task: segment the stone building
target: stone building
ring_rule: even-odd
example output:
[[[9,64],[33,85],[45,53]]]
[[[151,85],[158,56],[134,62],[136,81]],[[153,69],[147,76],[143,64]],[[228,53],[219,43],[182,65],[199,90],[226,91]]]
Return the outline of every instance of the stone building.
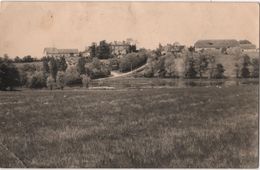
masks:
[[[61,56],[68,57],[75,57],[79,55],[79,53],[78,49],[65,49],[49,48],[44,48],[43,55],[43,56],[50,57],[63,57]]]

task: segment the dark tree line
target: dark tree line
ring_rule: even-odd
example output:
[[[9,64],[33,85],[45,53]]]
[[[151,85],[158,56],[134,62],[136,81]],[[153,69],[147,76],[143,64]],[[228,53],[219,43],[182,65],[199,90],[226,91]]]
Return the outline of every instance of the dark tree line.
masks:
[[[13,90],[14,87],[19,85],[20,80],[19,75],[19,73],[17,69],[13,63],[12,64],[12,60],[8,59],[8,57],[2,58],[0,56],[0,90],[7,90],[5,89],[9,88],[9,90]]]
[[[13,62],[18,63],[27,63],[31,62],[42,61],[40,59],[34,58],[29,55],[26,55],[28,56],[23,56],[25,57],[21,58],[18,56],[16,56],[13,61]]]

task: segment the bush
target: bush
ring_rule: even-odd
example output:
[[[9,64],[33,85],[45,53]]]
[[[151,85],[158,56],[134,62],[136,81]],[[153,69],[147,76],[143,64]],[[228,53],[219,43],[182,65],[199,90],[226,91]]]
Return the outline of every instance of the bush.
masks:
[[[96,58],[94,58],[92,62],[93,63],[87,63],[85,66],[87,74],[89,75],[91,79],[96,78],[108,77],[110,74],[110,67],[107,65],[103,63],[99,60]]]
[[[55,81],[53,77],[51,76],[53,75],[49,75],[47,79],[47,86],[51,91],[53,89],[55,85]]]
[[[222,64],[217,64],[216,68],[214,69],[212,77],[217,79],[224,78],[224,74],[225,70]]]
[[[253,69],[253,70],[251,74],[253,78],[258,78],[259,76],[259,59],[256,58],[252,59],[252,63],[251,61]]]
[[[65,85],[65,73],[62,71],[58,71],[57,75],[56,82],[58,88],[63,90],[63,89]]]
[[[79,73],[77,72],[77,68],[73,66],[70,67],[66,69],[68,70],[66,70],[64,78],[65,82],[66,85],[70,85],[81,84],[81,79]]]
[[[120,58],[119,63],[119,69],[122,73],[123,72],[131,71],[131,70],[136,68],[146,63],[147,59],[147,55],[146,52],[141,52],[137,53],[130,53],[128,54],[124,57]]]
[[[17,69],[14,64],[13,64],[7,60],[0,60],[0,90],[5,90],[9,87],[11,91],[14,87],[19,85],[19,73]]]
[[[85,74],[80,76],[82,80],[82,83],[83,87],[88,88],[91,80],[89,76]]]
[[[46,87],[46,79],[45,74],[41,71],[35,71],[37,72],[32,73],[34,74],[28,75],[27,83],[27,87],[32,88],[41,88]]]

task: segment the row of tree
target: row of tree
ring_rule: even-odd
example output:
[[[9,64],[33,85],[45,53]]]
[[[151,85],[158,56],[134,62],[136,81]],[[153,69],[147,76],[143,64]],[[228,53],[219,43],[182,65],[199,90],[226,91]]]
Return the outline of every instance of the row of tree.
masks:
[[[182,53],[168,53],[165,55],[159,55],[158,51],[154,51],[149,57],[147,66],[143,72],[143,76],[148,77],[162,77],[183,78],[214,78],[218,79],[221,78],[225,78],[224,71],[225,73],[225,69],[222,63],[217,63],[215,56],[208,53],[201,52],[195,53],[192,49]],[[235,70],[237,78],[258,78],[259,74],[259,59],[250,59],[248,55],[243,55],[238,63],[235,64]]]
[[[24,58],[21,58],[18,56],[15,57],[14,60],[15,63],[27,63],[31,62],[42,61],[40,59],[34,58],[29,55],[26,56],[22,57]]]

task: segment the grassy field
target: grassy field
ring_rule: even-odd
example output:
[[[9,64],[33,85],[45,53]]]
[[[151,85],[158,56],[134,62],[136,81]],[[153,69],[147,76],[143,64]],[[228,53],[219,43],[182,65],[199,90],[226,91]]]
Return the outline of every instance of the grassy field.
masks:
[[[167,89],[168,88],[157,89],[101,90],[72,90],[62,91],[32,90],[13,92],[0,92],[0,167],[61,167],[71,168],[76,167],[137,167],[142,168],[146,167],[177,168],[197,167],[204,168],[256,168],[258,164],[258,96],[257,85],[242,85],[229,87],[202,87]]]

